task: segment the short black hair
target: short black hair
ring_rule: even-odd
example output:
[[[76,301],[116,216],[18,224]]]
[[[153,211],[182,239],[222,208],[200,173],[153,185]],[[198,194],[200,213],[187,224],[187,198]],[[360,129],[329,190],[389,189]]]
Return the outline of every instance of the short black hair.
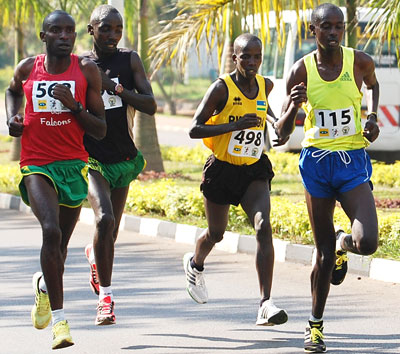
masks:
[[[333,4],[329,3],[323,3],[318,6],[312,11],[311,18],[311,24],[315,25],[320,22],[323,16],[326,11],[333,10],[339,13],[340,13],[344,20],[344,16],[342,10],[337,6]]]
[[[234,42],[234,53],[237,54],[237,50],[244,48],[248,43],[253,42],[258,42],[262,48],[262,43],[260,39],[256,36],[250,33],[243,33],[236,38]]]
[[[88,22],[92,25],[101,22],[102,19],[106,17],[111,13],[117,14],[121,19],[121,21],[123,20],[121,15],[118,10],[114,7],[110,5],[106,4],[104,4],[95,8],[92,13],[90,18],[90,22]]]
[[[50,22],[50,18],[55,15],[65,15],[70,17],[74,23],[75,25],[75,22],[72,16],[68,13],[62,10],[55,10],[47,15],[44,19],[42,25],[42,31],[46,31]]]

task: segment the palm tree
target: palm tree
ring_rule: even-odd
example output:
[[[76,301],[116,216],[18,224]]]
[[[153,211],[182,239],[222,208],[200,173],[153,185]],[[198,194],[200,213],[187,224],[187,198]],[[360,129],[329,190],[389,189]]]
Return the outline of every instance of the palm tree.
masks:
[[[135,122],[135,143],[142,152],[146,159],[147,163],[146,170],[153,170],[157,172],[161,172],[164,171],[163,162],[161,156],[161,154],[154,117],[139,111],[137,111]],[[147,41],[148,35],[148,13],[147,0],[138,0],[138,6],[140,17],[138,24],[138,51],[144,65],[146,72],[149,72],[148,45]]]
[[[35,26],[37,30],[39,28],[43,14],[50,8],[48,2],[43,0],[33,0],[29,1],[19,0],[10,1],[4,0],[0,0],[0,8],[2,8],[3,14],[3,18],[2,27],[14,29],[15,35],[14,62],[16,66],[24,56],[24,26],[29,20],[31,15],[34,14]],[[11,160],[14,161],[19,160],[20,156],[20,138],[13,138],[10,156]],[[22,106],[20,110],[24,110]]]
[[[178,68],[183,72],[188,56],[189,49],[194,45],[198,51],[201,40],[205,40],[209,51],[215,45],[217,46],[219,66],[223,71],[227,71],[220,58],[231,58],[226,52],[232,50],[233,41],[240,32],[251,31],[258,27],[261,39],[265,43],[270,40],[269,25],[270,20],[269,16],[270,11],[274,11],[276,20],[276,28],[279,35],[278,40],[279,45],[283,47],[285,40],[285,28],[282,16],[285,9],[295,10],[298,15],[298,26],[300,27],[302,21],[306,22],[306,18],[302,19],[300,10],[315,6],[319,2],[315,0],[271,1],[259,0],[179,0],[176,3],[176,10],[178,14],[173,20],[166,24],[160,33],[150,38],[150,51],[152,59],[152,66],[156,71],[164,63],[170,64],[174,59]]]
[[[369,24],[365,30],[365,32],[370,34],[370,38],[379,37],[379,50],[381,50],[386,40],[390,46],[391,42],[394,40],[398,65],[400,69],[400,0],[363,0],[361,5],[371,7],[371,13],[375,13],[374,14]],[[380,12],[375,11],[381,8]]]
[[[221,62],[223,58],[230,58],[229,54],[222,55],[223,50],[231,48],[232,41],[236,36],[235,24],[239,23],[240,32],[254,30],[253,23],[257,23],[262,42],[269,42],[269,15],[271,10],[275,13],[278,44],[283,47],[285,39],[285,28],[282,17],[284,10],[296,10],[299,29],[302,21],[306,24],[306,19],[301,17],[301,10],[314,7],[320,1],[310,0],[297,0],[277,1],[255,0],[177,0],[175,8],[178,15],[171,21],[165,25],[162,31],[151,38],[150,51],[152,59],[152,66],[155,71],[164,63],[170,64],[173,60],[178,68],[183,72],[188,56],[189,49],[194,45],[198,51],[201,40],[206,40],[208,50],[216,45],[218,49],[219,66],[222,72],[228,72]],[[345,5],[347,9],[347,22],[346,45],[355,47],[357,43],[353,29],[356,25],[356,6],[361,5],[375,8],[384,8],[383,12],[372,21],[369,30],[382,39],[394,40],[399,64],[400,60],[399,52],[400,44],[400,0],[340,0],[332,2],[338,5]]]

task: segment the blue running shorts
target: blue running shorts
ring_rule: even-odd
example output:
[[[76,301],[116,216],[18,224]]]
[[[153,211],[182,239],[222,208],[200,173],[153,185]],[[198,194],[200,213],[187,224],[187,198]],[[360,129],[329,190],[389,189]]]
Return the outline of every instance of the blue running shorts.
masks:
[[[372,167],[369,156],[365,149],[361,149],[346,151],[335,151],[323,150],[310,147],[308,148],[303,148],[300,155],[299,166],[304,186],[311,196],[319,198],[337,198],[339,194],[345,193],[368,181],[372,190],[372,184],[370,180],[372,172]]]

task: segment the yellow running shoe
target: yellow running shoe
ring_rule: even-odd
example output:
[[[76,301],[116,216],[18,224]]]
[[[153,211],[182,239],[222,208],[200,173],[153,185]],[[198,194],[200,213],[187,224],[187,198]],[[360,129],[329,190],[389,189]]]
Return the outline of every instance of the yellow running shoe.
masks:
[[[43,329],[47,327],[51,319],[51,312],[49,298],[48,294],[42,292],[39,288],[39,282],[43,274],[40,272],[38,272],[33,275],[32,281],[32,285],[35,293],[35,303],[31,311],[31,316],[32,322],[34,327],[38,329]]]
[[[53,338],[52,349],[58,349],[68,347],[74,345],[74,343],[70,334],[70,329],[67,320],[62,320],[64,321],[57,322],[52,328]]]

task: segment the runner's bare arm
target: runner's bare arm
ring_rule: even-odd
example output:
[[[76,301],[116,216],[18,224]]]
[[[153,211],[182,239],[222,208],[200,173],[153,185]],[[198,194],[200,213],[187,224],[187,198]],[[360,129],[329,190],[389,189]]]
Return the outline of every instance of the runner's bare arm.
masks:
[[[5,93],[5,101],[7,120],[7,124],[9,128],[9,134],[15,137],[19,137],[22,135],[24,126],[23,123],[23,115],[18,112],[22,106],[24,93],[23,90],[23,82],[28,78],[31,71],[33,67],[35,59],[34,57],[30,57],[23,60],[19,63],[15,69],[13,77],[10,82],[10,84]]]
[[[149,115],[154,115],[157,109],[157,105],[153,93],[151,85],[148,79],[147,79],[143,64],[137,52],[131,51],[130,63],[133,74],[133,78],[135,89],[131,90],[124,88],[122,92],[118,94],[124,102],[136,109]],[[102,77],[102,89],[114,92],[116,83],[112,80],[100,69]]]
[[[222,80],[218,79],[208,89],[202,101],[198,107],[193,118],[193,122],[191,130],[189,132],[190,138],[203,138],[221,135],[233,131],[246,129],[258,125],[261,119],[254,113],[246,114],[238,120],[233,122],[216,125],[206,125],[206,122],[215,114],[221,112],[225,105],[228,98],[228,92],[226,86]]]
[[[96,64],[92,61],[86,58],[80,58],[80,67],[87,81],[86,104],[86,109],[74,114],[75,117],[86,133],[92,136],[96,139],[102,139],[106,133],[106,126],[104,106],[101,96],[101,77]],[[53,91],[54,97],[62,102],[64,106],[69,108],[72,112],[78,109],[78,103],[72,95],[71,91],[65,85],[56,85]]]
[[[366,138],[371,142],[375,141],[379,135],[379,128],[377,122],[377,113],[379,102],[379,84],[376,78],[375,71],[375,67],[373,59],[365,53],[360,51],[355,51],[355,63],[356,69],[360,71],[364,83],[366,87],[365,94],[368,112],[367,121],[364,128],[363,135]]]
[[[275,130],[280,139],[285,140],[294,130],[295,119],[299,108],[300,108],[301,104],[307,101],[306,89],[307,75],[303,59],[301,59],[294,64],[289,74],[286,85],[286,93],[287,95],[282,108],[281,116],[277,122],[274,125]]]

